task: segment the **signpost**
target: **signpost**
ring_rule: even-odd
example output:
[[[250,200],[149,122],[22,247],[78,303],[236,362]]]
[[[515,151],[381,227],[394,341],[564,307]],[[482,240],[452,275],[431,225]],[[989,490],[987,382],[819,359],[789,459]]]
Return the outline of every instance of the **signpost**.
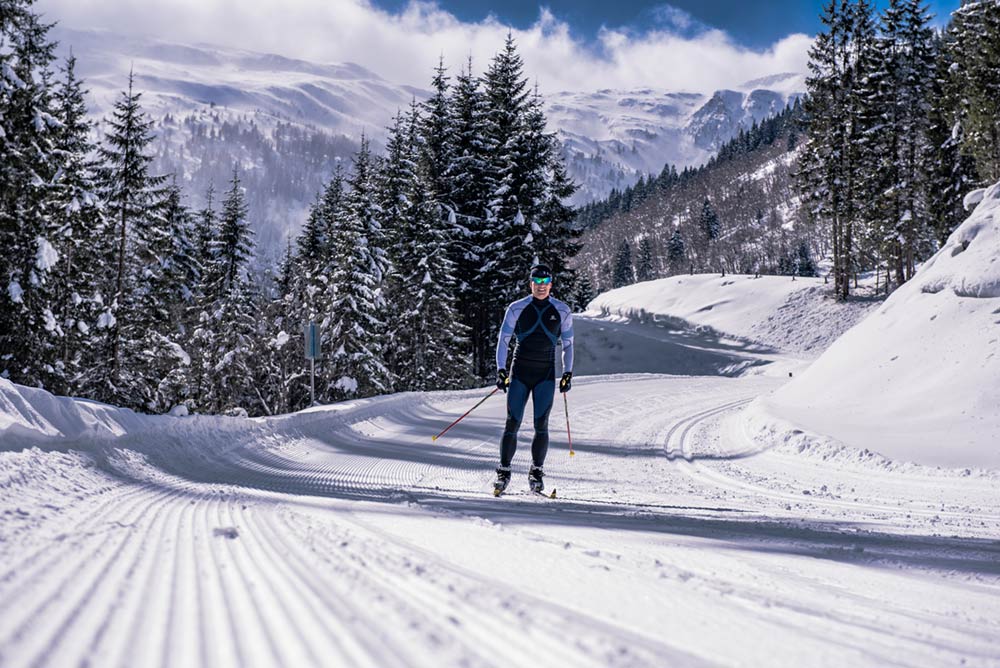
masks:
[[[310,360],[310,377],[311,405],[315,405],[315,386],[314,382],[315,368],[315,360],[320,357],[320,332],[318,326],[315,322],[311,321],[305,326],[305,357]]]

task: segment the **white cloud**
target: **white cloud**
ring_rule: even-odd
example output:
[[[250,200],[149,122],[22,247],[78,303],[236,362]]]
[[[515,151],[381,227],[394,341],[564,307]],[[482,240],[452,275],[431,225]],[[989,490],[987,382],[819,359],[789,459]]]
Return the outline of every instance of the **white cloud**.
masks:
[[[401,13],[388,13],[363,0],[95,0],[40,0],[36,6],[50,20],[57,20],[70,28],[102,28],[119,32],[135,32],[180,42],[205,42],[326,62],[356,62],[393,81],[425,87],[440,56],[453,73],[471,56],[479,72],[501,46],[509,28],[493,17],[474,23],[463,22],[434,4],[412,0]],[[538,20],[528,29],[512,30],[528,72],[543,91],[646,87],[707,91],[775,73],[804,71],[811,37],[793,33],[760,52],[743,47],[721,30],[701,29],[688,15],[667,5],[656,8],[654,24],[646,32],[605,27],[600,31],[596,45],[571,33],[569,26],[546,9],[540,9]]]

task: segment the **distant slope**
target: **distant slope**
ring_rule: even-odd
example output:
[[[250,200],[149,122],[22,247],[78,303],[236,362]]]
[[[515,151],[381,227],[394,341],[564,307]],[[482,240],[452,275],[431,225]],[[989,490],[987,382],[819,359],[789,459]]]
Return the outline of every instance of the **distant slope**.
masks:
[[[587,228],[581,240],[583,247],[574,264],[600,290],[610,289],[615,259],[624,241],[630,245],[633,265],[638,266],[639,244],[646,238],[651,245],[653,278],[679,273],[716,271],[730,273],[791,273],[802,252],[811,257],[822,257],[826,251],[824,236],[799,209],[799,198],[793,175],[798,153],[799,109],[792,108],[759,124],[756,129],[741,134],[721,146],[718,154],[704,168],[667,172],[581,209],[580,222]],[[706,197],[719,220],[719,237],[710,244],[700,220]],[[671,259],[669,245],[676,231],[684,245],[683,254]]]

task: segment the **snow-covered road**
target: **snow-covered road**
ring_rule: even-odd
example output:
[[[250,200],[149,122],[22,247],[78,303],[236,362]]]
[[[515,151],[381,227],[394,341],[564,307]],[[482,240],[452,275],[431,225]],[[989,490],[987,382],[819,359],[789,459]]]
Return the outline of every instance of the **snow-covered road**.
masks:
[[[569,396],[576,457],[567,454],[561,401],[553,411],[547,485],[558,490],[555,501],[526,494],[526,438],[522,438],[511,495],[495,500],[489,491],[504,405],[496,396],[436,443],[430,438],[486,391],[394,395],[254,422],[190,417],[120,438],[4,453],[0,555],[0,666],[510,665],[577,666],[751,665],[908,666],[1000,664],[1000,514],[997,478],[767,448],[745,435],[738,409],[784,381],[768,376],[721,377],[623,374],[579,378]],[[721,354],[687,340],[678,343],[705,364]]]

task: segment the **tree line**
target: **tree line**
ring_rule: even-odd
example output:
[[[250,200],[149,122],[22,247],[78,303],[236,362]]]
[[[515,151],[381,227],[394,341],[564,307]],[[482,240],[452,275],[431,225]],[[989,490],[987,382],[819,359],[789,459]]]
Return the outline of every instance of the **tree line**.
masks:
[[[86,113],[85,92],[71,56],[55,73],[54,44],[46,37],[49,28],[32,9],[33,0],[0,0],[0,288],[0,373],[14,382],[157,413],[181,404],[191,411],[269,414],[299,409],[309,403],[302,330],[310,320],[321,325],[323,355],[317,366],[317,400],[330,401],[394,391],[465,387],[493,374],[492,349],[505,305],[524,292],[527,268],[536,260],[551,264],[566,295],[574,291],[574,274],[566,265],[577,249],[572,210],[565,202],[575,189],[562,164],[555,136],[547,132],[538,92],[530,90],[511,36],[481,77],[473,75],[471,62],[451,81],[442,62],[434,71],[431,98],[399,112],[392,125],[385,155],[375,155],[364,137],[349,166],[327,176],[302,229],[275,270],[254,266],[255,240],[248,218],[248,196],[241,179],[248,169],[235,164],[221,193],[210,187],[203,208],[191,210],[175,177],[152,173],[155,137],[132,77],[105,122],[100,144]]]
[[[954,12],[944,32],[934,32],[927,9],[920,0],[891,0],[883,12],[877,14],[870,0],[829,0],[821,16],[824,27],[810,51],[805,148],[800,161],[799,182],[806,211],[831,238],[835,295],[846,300],[859,272],[879,271],[886,292],[912,278],[918,263],[933,253],[965,216],[961,199],[970,189],[1000,180],[1000,4],[994,1],[968,2]]]

